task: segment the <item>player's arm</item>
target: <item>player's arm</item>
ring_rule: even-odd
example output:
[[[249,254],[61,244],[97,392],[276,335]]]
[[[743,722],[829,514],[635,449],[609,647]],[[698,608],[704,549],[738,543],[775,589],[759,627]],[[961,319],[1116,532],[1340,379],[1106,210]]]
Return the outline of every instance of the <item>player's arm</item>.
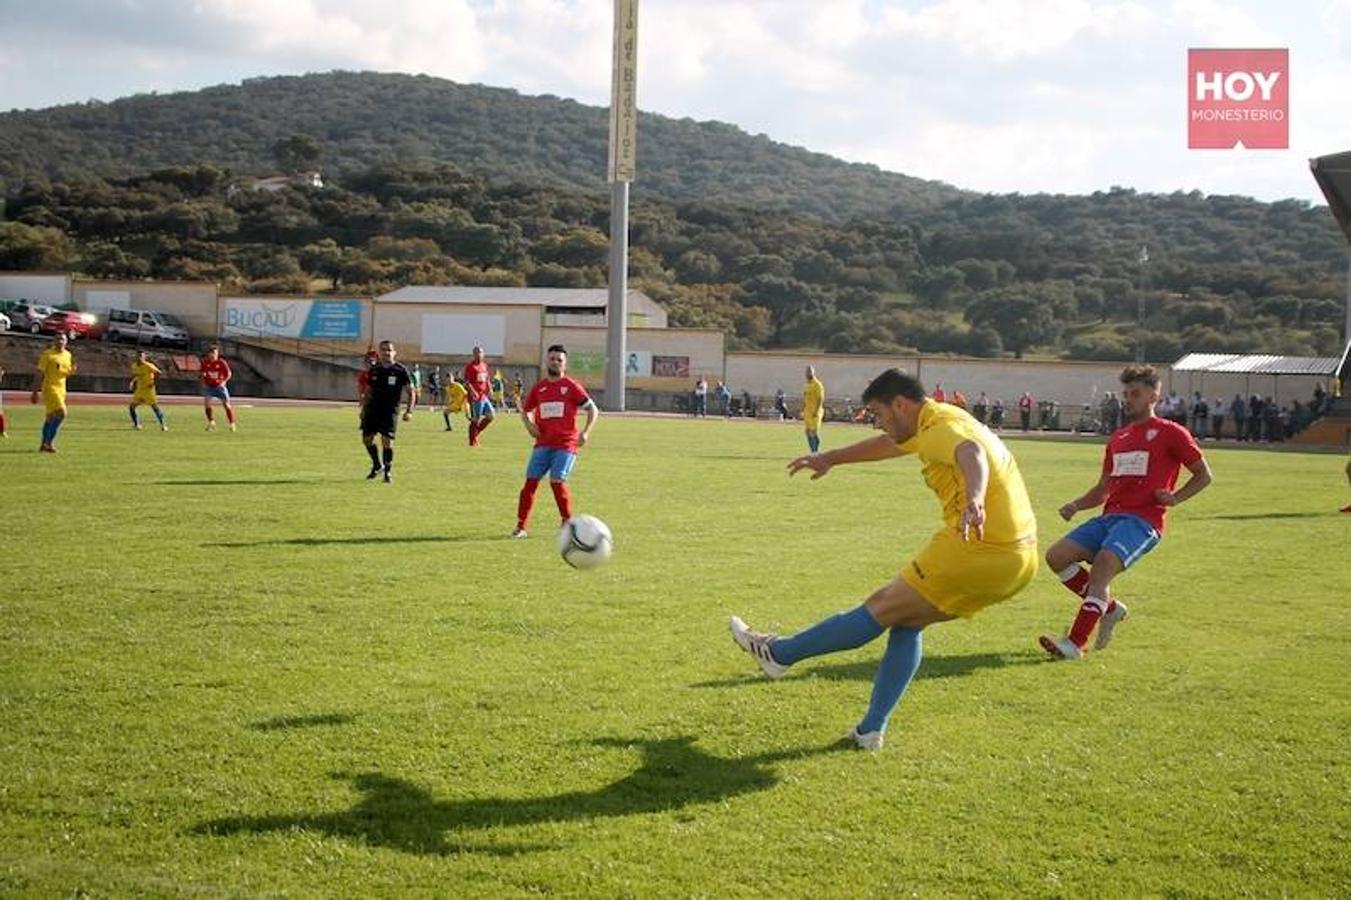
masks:
[[[1185,485],[1173,492],[1161,490],[1155,492],[1155,499],[1164,506],[1174,506],[1181,503],[1195,495],[1211,484],[1212,480],[1212,473],[1206,459],[1202,456],[1186,466],[1191,476]]]
[[[961,537],[967,541],[969,532],[973,530],[977,540],[983,539],[983,527],[985,519],[985,499],[989,476],[989,465],[987,457],[981,445],[973,441],[967,440],[958,445],[955,452],[955,462],[963,474],[966,503],[961,516]]]
[[[600,413],[597,405],[593,399],[588,399],[587,403],[584,407],[587,416],[586,423],[578,438],[579,446],[585,446],[588,442],[590,433],[599,417]]]
[[[1098,483],[1084,494],[1060,507],[1059,513],[1064,521],[1069,521],[1077,511],[1095,508],[1101,505],[1106,498],[1108,479],[1108,474],[1104,471]]]
[[[821,453],[805,455],[791,461],[787,467],[790,476],[807,467],[813,471],[812,479],[815,480],[827,474],[830,469],[837,465],[884,460],[902,455],[899,446],[886,434],[881,434],[848,446]]]
[[[403,415],[405,421],[411,418],[411,414],[415,406],[415,401],[416,395],[411,381],[405,383],[403,392],[404,396],[405,408]]]
[[[535,439],[539,439],[539,430],[531,415],[534,409],[527,409],[523,406],[520,410],[520,416],[528,433]]]

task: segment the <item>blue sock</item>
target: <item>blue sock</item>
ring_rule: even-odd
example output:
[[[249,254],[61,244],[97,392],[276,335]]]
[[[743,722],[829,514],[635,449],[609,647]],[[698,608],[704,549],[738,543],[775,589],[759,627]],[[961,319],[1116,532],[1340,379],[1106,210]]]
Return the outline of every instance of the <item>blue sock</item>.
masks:
[[[812,453],[815,453],[819,451],[820,443],[820,439],[818,434],[808,434],[807,437],[809,448]]]
[[[162,411],[159,407],[155,406],[152,410],[158,422],[162,427],[165,423],[164,415]]]
[[[134,427],[139,427],[139,417],[136,409],[133,405],[128,407],[131,420]]]
[[[49,445],[54,437],[55,431],[53,425],[56,420],[49,418],[44,420],[42,428],[42,444]]]
[[[58,432],[63,422],[63,418],[54,418],[50,420],[50,435],[48,438],[48,443],[54,443]]]
[[[861,733],[885,730],[889,717],[908,687],[919,666],[923,652],[922,629],[902,626],[896,626],[891,629],[887,648],[878,667],[867,713],[856,729]]]
[[[791,636],[776,638],[770,645],[771,656],[782,665],[791,665],[808,658],[820,655],[859,647],[878,637],[884,630],[863,604],[854,609],[834,615],[803,631]]]

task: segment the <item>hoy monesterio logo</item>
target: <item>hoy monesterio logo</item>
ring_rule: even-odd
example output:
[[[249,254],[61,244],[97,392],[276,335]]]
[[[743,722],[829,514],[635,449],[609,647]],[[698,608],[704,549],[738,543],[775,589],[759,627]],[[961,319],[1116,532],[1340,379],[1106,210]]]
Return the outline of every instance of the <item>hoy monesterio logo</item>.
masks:
[[[1192,149],[1229,149],[1240,146],[1250,149],[1288,149],[1289,74],[1287,49],[1188,49],[1188,147]]]

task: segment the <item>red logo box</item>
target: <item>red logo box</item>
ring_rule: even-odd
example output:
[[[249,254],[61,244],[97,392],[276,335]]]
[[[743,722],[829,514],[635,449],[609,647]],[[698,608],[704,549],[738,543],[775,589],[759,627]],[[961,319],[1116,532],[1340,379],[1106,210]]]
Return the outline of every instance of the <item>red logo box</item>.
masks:
[[[1289,145],[1289,82],[1288,49],[1189,49],[1187,85],[1188,103],[1188,148],[1193,149],[1230,149],[1240,144],[1248,149],[1287,149]]]

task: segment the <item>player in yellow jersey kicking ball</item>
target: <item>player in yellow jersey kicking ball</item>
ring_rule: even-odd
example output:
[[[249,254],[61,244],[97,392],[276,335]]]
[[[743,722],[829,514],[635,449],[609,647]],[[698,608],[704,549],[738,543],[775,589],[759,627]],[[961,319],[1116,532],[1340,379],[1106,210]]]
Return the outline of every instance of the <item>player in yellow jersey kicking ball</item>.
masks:
[[[32,402],[36,403],[41,399],[45,406],[45,415],[39,452],[56,453],[54,441],[66,415],[66,380],[78,369],[68,348],[68,336],[64,333],[57,333],[54,346],[42,352],[38,360],[37,369],[40,379],[40,387],[32,392]]]
[[[928,399],[919,380],[895,368],[876,376],[862,395],[882,434],[846,447],[799,457],[788,464],[789,475],[808,469],[817,480],[837,465],[875,461],[913,454],[920,458],[924,480],[942,504],[944,525],[890,583],[874,592],[863,604],[824,620],[807,630],[783,638],[750,630],[738,616],[730,619],[733,640],[755,659],[767,676],[780,679],[792,664],[814,656],[856,648],[890,630],[888,645],[877,671],[868,711],[847,736],[859,749],[880,750],[889,717],[917,670],[922,656],[922,632],[927,626],[959,617],[968,618],[988,606],[1012,598],[1032,580],[1038,565],[1035,518],[1016,461],[1001,440],[962,409]]]
[[[133,394],[128,409],[134,430],[141,430],[137,407],[141,405],[149,405],[159,424],[161,431],[168,431],[164,415],[158,404],[156,388],[156,379],[164,373],[148,357],[147,350],[138,350],[136,361],[131,366],[132,377],[130,384]]]

